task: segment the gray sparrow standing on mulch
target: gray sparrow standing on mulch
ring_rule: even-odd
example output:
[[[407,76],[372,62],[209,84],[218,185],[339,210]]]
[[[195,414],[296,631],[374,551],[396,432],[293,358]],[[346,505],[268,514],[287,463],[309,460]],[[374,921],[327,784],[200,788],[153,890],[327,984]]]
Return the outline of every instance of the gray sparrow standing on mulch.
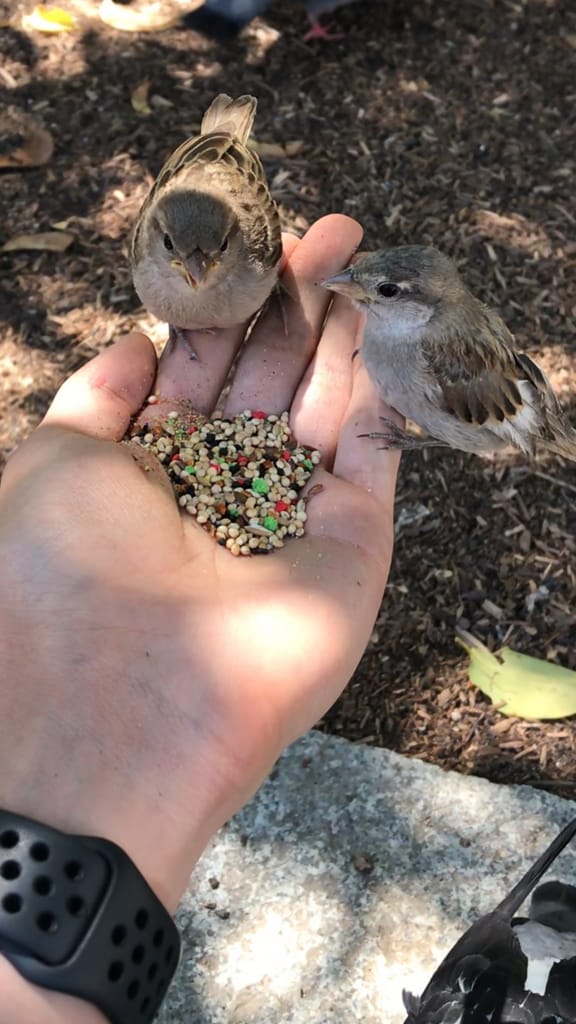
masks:
[[[386,420],[383,431],[367,435],[384,441],[383,447],[406,448],[443,445],[478,454],[488,454],[509,445],[532,456],[538,443],[558,454],[576,461],[576,433],[565,416],[544,373],[532,359],[515,349],[514,338],[499,315],[469,292],[452,260],[432,246],[404,246],[363,255],[347,269],[323,282],[325,287],[348,296],[367,317],[360,351],[362,360],[383,401],[432,435],[427,439],[415,438]]]
[[[131,261],[134,284],[141,301],[151,313],[170,324],[172,337],[183,330],[208,330],[233,326],[249,320],[265,303],[276,284],[282,247],[280,224],[276,206],[270,194],[260,158],[246,146],[256,113],[257,99],[246,95],[233,100],[223,93],[215,98],[203,117],[200,134],[185,141],[165,162],[140,211],[132,238]]]

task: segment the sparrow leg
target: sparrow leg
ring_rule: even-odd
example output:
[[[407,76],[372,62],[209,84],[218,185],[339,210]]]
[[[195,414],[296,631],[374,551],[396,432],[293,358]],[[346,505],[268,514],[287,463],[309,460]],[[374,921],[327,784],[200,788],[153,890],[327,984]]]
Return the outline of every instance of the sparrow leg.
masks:
[[[278,280],[274,288],[262,307],[257,311],[249,325],[248,330],[250,335],[260,318],[270,311],[274,299],[278,305],[278,310],[282,323],[285,335],[288,335],[288,322],[285,302],[283,300],[283,295],[291,297],[289,291],[281,280]]]
[[[282,280],[280,278],[275,287],[274,293],[277,299],[280,314],[282,321],[285,336],[288,336],[288,318],[287,314],[286,303],[284,300],[284,296],[291,298],[290,292]]]
[[[362,437],[366,437],[371,439],[380,440],[384,442],[380,447],[384,449],[416,450],[428,447],[450,447],[445,442],[432,438],[421,438],[413,436],[398,426],[392,421],[382,417],[381,420],[385,427],[384,431],[375,431],[357,436]]]
[[[190,353],[190,358],[197,360],[198,357],[190,341],[189,336],[190,332],[186,330],[169,324],[169,332],[166,350],[168,351],[174,347],[179,343],[185,345],[188,349]]]
[[[309,31],[302,37],[303,42],[307,42],[312,40],[331,41],[338,41],[346,38],[345,33],[334,33],[330,31],[330,26],[324,27],[317,18],[309,15],[311,24]]]

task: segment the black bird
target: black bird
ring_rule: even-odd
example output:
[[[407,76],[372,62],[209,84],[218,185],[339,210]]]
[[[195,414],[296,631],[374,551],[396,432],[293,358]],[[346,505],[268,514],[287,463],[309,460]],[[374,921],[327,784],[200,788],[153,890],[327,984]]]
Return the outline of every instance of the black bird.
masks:
[[[576,834],[576,817],[560,833],[494,911],[481,918],[465,932],[436,970],[420,998],[404,991],[403,998],[408,1015],[405,1024],[525,1024],[570,1024],[576,1021],[576,886],[556,881],[541,884],[533,893],[528,917],[514,917],[517,911],[559,854]]]

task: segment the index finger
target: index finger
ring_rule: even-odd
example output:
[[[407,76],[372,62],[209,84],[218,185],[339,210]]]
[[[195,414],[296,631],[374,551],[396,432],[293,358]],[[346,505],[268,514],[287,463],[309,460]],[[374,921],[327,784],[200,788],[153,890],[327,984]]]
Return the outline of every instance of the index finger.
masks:
[[[243,409],[262,409],[268,413],[281,413],[290,407],[296,390],[317,345],[326,311],[331,300],[330,293],[318,286],[319,282],[342,268],[359,245],[363,230],[355,220],[340,214],[332,214],[318,220],[299,242],[290,258],[284,276],[285,290],[282,294],[283,317],[276,308],[275,320],[268,318],[257,324],[243,352],[226,406],[226,415],[232,415]]]
[[[195,410],[208,415],[213,411],[237,354],[241,347],[247,328],[247,323],[230,328],[221,328],[210,331],[183,331],[174,342],[169,342],[161,355],[154,389],[162,401],[162,409],[174,399],[185,399]],[[285,264],[299,240],[291,234],[283,234],[283,259]],[[265,323],[269,320],[269,314],[265,309],[262,319]]]
[[[333,469],[334,474],[362,488],[377,499],[391,514],[393,506],[395,483],[400,460],[400,451],[379,447],[377,441],[360,435],[376,431],[381,428],[381,419],[385,417],[403,425],[403,419],[381,401],[360,358],[354,360],[352,393],[342,424]]]

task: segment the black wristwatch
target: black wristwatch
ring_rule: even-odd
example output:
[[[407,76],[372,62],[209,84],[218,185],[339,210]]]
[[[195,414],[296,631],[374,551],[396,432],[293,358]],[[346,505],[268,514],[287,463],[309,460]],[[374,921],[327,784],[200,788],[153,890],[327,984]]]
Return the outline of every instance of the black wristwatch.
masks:
[[[160,1007],[179,961],[181,944],[177,926],[129,857],[114,843],[102,838],[68,835],[36,821],[0,809],[0,951],[27,980],[42,987],[79,997],[97,1006],[112,1024],[149,1024]]]

